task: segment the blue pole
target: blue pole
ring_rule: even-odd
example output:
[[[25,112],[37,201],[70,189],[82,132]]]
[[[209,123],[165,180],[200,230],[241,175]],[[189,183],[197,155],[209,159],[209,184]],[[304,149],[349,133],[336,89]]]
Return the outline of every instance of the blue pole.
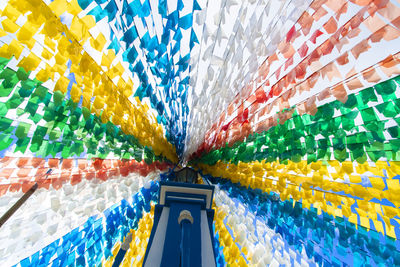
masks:
[[[190,237],[191,223],[188,219],[184,219],[181,223],[182,234],[181,239],[181,259],[182,267],[190,267],[190,244],[191,246]]]
[[[119,267],[124,258],[124,257],[126,253],[129,248],[131,241],[132,243],[132,237],[133,239],[132,233],[129,233],[122,244],[121,245],[120,249],[117,254],[113,263],[112,267]]]
[[[118,252],[113,263],[112,267],[119,267],[122,261],[123,260],[126,253],[126,250],[125,250],[121,248]]]

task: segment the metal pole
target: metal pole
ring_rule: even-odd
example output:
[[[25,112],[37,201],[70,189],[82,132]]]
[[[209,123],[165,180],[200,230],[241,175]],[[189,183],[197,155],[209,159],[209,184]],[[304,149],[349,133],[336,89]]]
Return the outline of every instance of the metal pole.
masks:
[[[190,241],[191,226],[193,223],[193,218],[190,211],[186,210],[182,210],[179,215],[178,222],[180,224],[181,228],[181,241],[180,245],[181,255],[181,267],[190,267],[190,251],[191,239]]]
[[[132,233],[129,233],[125,240],[122,244],[120,249],[117,254],[113,263],[112,267],[119,267],[124,258],[125,255],[130,246],[130,242],[131,243],[133,238]]]
[[[181,238],[181,266],[184,267],[190,267],[190,244],[191,244],[190,240],[191,224],[189,220],[186,219],[181,222],[182,235]]]
[[[17,201],[0,219],[0,227],[19,209],[26,201],[36,190],[38,188],[38,184],[36,183]]]

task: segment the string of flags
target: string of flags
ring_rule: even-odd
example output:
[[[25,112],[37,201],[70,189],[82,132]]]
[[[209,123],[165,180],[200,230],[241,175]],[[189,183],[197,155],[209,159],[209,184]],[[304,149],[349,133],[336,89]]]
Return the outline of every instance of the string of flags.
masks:
[[[192,166],[215,185],[214,252],[218,266],[317,265],[400,265],[400,179],[399,129],[400,121],[400,3],[395,0],[281,0],[277,1],[255,0],[3,0],[0,4],[0,216],[34,186],[38,189],[21,208],[1,227],[0,264],[5,266],[60,265],[112,265],[121,244],[131,234],[133,238],[122,265],[141,265],[151,229],[160,177],[179,163]]]

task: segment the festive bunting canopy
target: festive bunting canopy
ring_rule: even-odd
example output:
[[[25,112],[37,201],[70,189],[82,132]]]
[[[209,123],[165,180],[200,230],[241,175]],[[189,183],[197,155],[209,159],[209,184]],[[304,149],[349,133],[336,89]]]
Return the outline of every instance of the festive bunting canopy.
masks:
[[[134,238],[122,264],[136,266],[142,263],[151,228],[161,173],[180,163],[194,167],[216,185],[215,197],[214,246],[218,266],[317,265],[400,266],[400,2],[395,0],[247,0],[1,0],[0,9],[0,217],[30,189],[35,193],[0,227],[0,265],[37,266],[103,265],[111,266],[123,240],[131,232]]]

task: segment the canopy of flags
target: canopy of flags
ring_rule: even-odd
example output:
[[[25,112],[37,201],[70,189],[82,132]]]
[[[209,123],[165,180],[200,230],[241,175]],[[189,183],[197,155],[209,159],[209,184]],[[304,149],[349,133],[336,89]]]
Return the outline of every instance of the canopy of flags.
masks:
[[[111,266],[122,242],[130,232],[134,238],[122,264],[130,266],[141,264],[153,222],[153,208],[157,200],[160,174],[179,163],[191,165],[216,184],[214,207],[216,211],[214,252],[219,266],[315,265],[400,266],[400,3],[396,0],[247,0],[2,0],[0,6],[0,217],[35,185],[38,190],[0,227],[0,265],[36,266],[61,265]]]

